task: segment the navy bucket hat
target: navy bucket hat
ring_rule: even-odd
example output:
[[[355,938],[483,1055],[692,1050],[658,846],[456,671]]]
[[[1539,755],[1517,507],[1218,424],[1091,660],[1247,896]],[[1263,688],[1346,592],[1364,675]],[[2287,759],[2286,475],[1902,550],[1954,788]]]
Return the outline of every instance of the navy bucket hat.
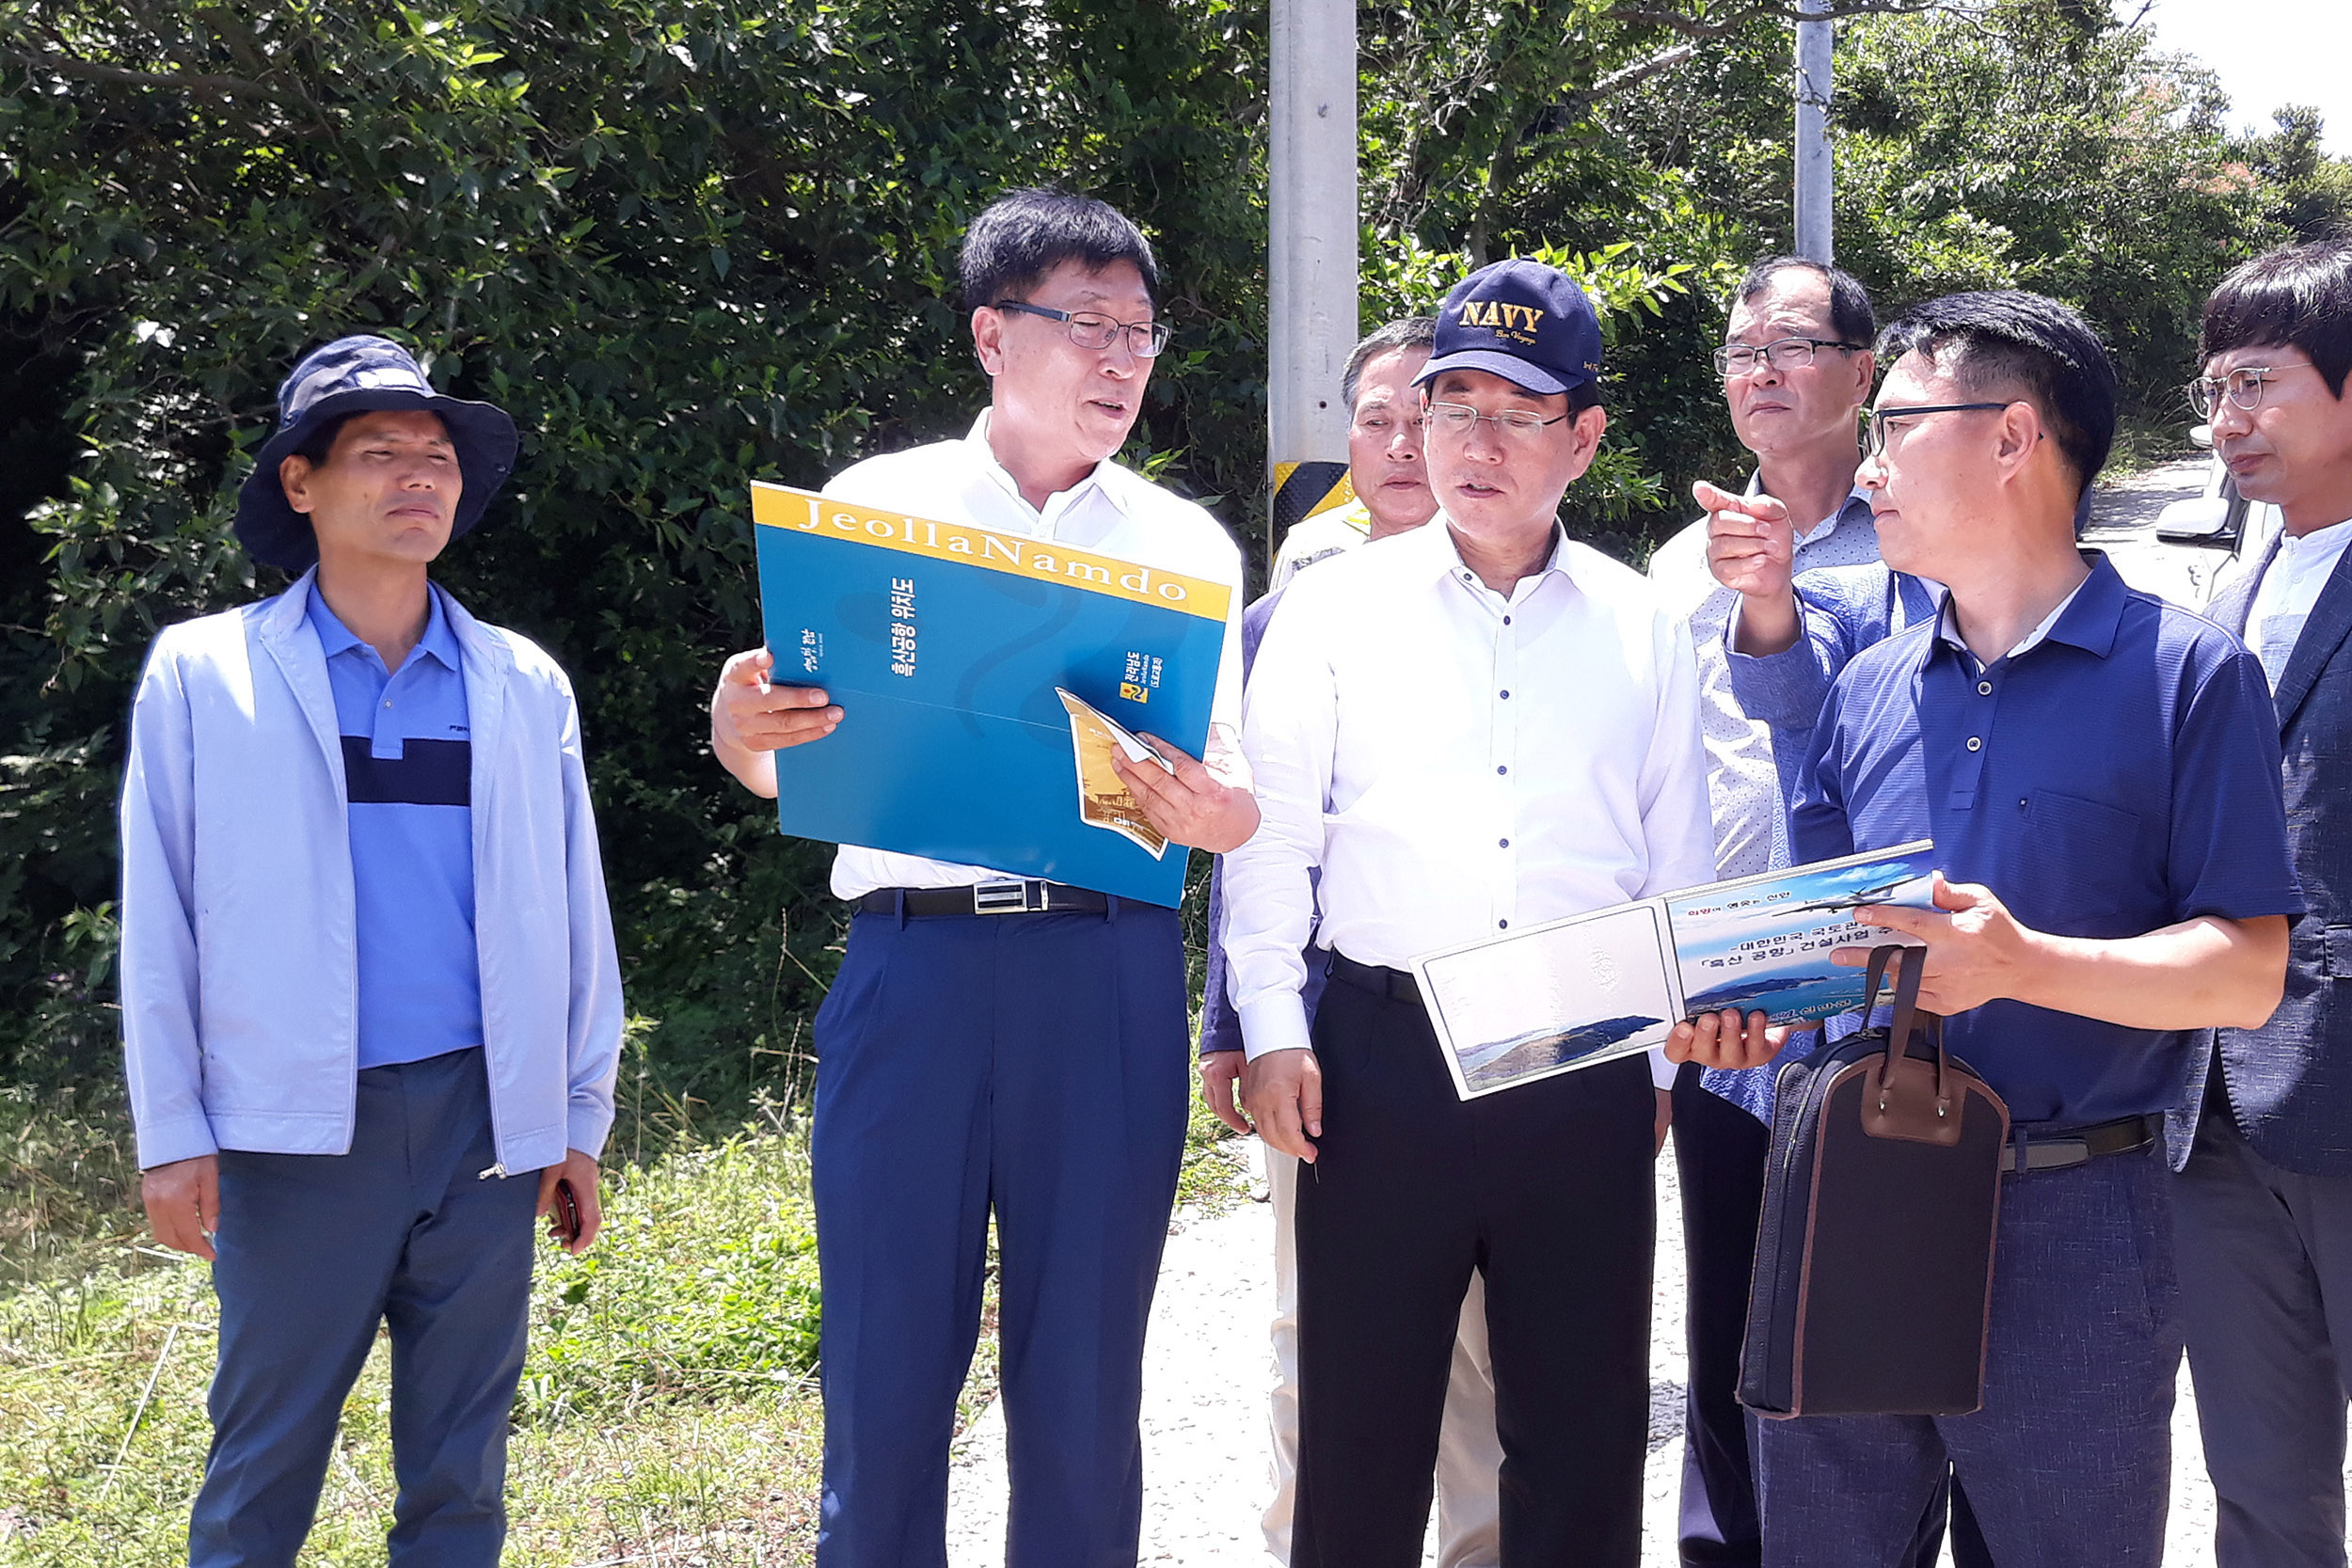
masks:
[[[1554,267],[1526,258],[1513,258],[1481,268],[1452,289],[1439,310],[1432,356],[1415,379],[1417,387],[1450,370],[1477,370],[1496,374],[1534,394],[1557,394],[1599,378],[1602,371],[1602,338],[1595,309],[1578,283]]]
[[[451,538],[469,533],[512,471],[519,446],[513,419],[493,404],[454,399],[436,392],[407,351],[380,336],[356,335],[336,340],[306,355],[278,389],[278,427],[258,453],[255,468],[240,488],[234,531],[253,559],[294,574],[306,570],[319,559],[315,536],[308,519],[288,505],[279,478],[279,466],[322,424],[350,413],[389,409],[422,409],[439,416],[457,454],[463,483]]]

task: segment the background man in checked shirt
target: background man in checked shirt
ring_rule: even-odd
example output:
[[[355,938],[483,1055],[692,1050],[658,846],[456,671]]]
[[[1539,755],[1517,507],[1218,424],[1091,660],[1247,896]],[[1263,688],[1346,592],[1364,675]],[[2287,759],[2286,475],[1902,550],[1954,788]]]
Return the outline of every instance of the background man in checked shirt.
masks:
[[[1856,488],[1858,415],[1874,383],[1875,314],[1865,286],[1841,267],[1779,255],[1756,261],[1734,293],[1716,364],[1734,433],[1757,464],[1742,494],[1699,483],[1693,497],[1708,511],[1654,553],[1648,571],[1672,606],[1688,613],[1697,656],[1719,875],[1730,879],[1787,863],[1785,804],[1769,728],[1742,711],[1728,677],[1724,634],[1740,596],[1718,581],[1709,566],[1710,522],[1736,502],[1742,525],[1769,521],[1796,570],[1877,562],[1880,551],[1866,493]],[[1688,1382],[1678,1544],[1685,1568],[1751,1568],[1762,1556],[1745,1413],[1735,1397],[1769,1136],[1767,1069],[1705,1082],[1697,1066],[1684,1066],[1675,1083],[1672,1111],[1686,1246]],[[1931,1565],[1939,1553],[1945,1513],[1940,1497],[1923,1530],[1916,1560]],[[1972,1543],[1964,1525],[1955,1545],[1967,1568]]]

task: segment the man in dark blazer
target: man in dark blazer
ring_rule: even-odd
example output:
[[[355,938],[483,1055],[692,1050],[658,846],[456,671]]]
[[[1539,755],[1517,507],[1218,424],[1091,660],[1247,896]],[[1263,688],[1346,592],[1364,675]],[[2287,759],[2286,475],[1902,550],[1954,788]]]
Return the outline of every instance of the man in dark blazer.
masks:
[[[2207,1463],[2218,1497],[2217,1553],[2222,1568],[2345,1564],[2345,1407],[2352,1395],[2352,244],[2289,246],[2247,262],[2223,281],[2206,305],[2201,335],[2202,375],[2188,389],[2242,495],[2280,508],[2284,532],[2210,611],[2258,654],[2274,692],[2282,742],[2287,833],[2306,908],[2292,927],[2284,1001],[2261,1029],[2225,1029],[2193,1053],[2193,1075],[2167,1130],[2177,1175],[2174,1210],[2188,1352]]]

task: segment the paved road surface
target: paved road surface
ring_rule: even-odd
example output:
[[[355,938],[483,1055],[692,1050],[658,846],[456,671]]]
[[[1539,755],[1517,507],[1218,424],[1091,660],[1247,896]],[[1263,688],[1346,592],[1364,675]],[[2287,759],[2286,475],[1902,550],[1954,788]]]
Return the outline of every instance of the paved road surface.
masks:
[[[1147,1348],[1143,1417],[1146,1488],[1142,1562],[1197,1568],[1267,1568],[1257,1519],[1269,1492],[1264,1392],[1269,1375],[1264,1328],[1272,1313],[1271,1212],[1260,1201],[1216,1218],[1184,1212],[1168,1244]],[[1684,1279],[1679,1198],[1671,1154],[1658,1165],[1659,1246],[1651,1356],[1653,1412],[1645,1491],[1644,1568],[1674,1568],[1675,1499],[1680,1465]],[[1001,1410],[992,1407],[961,1443],[951,1480],[949,1568],[1001,1568],[1005,1518],[1004,1435]],[[2165,1562],[2169,1568],[2209,1568],[2213,1496],[2201,1473],[2194,1412],[2185,1370],[2174,1424],[2175,1478]],[[1257,1159],[1255,1140],[1247,1141],[1248,1159]]]

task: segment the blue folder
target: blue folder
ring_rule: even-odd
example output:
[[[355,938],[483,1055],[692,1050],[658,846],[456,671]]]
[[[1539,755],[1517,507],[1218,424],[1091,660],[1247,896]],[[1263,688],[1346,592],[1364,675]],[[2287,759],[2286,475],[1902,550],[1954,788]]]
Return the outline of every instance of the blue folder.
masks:
[[[776,753],[780,826],[789,834],[978,865],[1172,907],[1182,899],[1186,851],[1172,845],[1158,858],[1120,833],[1083,821],[1070,718],[1055,689],[1063,687],[1131,730],[1151,732],[1199,756],[1204,749],[1232,594],[1227,586],[1037,539],[876,510],[776,485],[754,484],[753,500],[765,629],[776,684],[822,687],[845,715],[832,736]]]

